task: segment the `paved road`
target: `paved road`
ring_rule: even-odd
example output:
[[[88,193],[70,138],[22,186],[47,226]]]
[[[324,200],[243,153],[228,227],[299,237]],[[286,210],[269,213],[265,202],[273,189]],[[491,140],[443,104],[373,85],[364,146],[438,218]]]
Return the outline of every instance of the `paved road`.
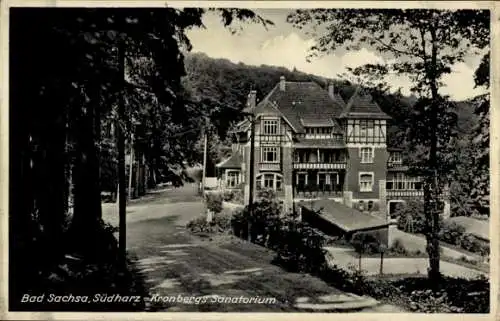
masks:
[[[341,292],[317,278],[307,275],[288,272],[272,264],[273,253],[259,246],[228,236],[210,240],[191,235],[184,227],[187,222],[204,212],[204,206],[200,198],[196,196],[196,187],[190,185],[182,188],[160,191],[142,201],[130,205],[127,214],[128,227],[127,231],[128,251],[134,257],[144,276],[150,291],[150,300],[149,309],[153,311],[232,311],[237,312],[324,311],[340,311],[399,312],[397,307],[382,305],[370,298],[360,297]],[[107,204],[103,206],[105,220],[114,225],[118,222],[115,204]],[[195,295],[198,300],[207,300],[201,304],[172,302],[178,299],[180,294],[184,299]],[[227,299],[241,301],[232,304],[220,303]],[[244,300],[260,300],[260,303],[245,303]]]

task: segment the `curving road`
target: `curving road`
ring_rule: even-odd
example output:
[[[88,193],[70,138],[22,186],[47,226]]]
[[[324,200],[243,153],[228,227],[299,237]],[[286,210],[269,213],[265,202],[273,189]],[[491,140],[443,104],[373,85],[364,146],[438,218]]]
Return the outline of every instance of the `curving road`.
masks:
[[[345,293],[310,275],[288,272],[272,264],[273,253],[259,246],[228,236],[222,237],[212,240],[192,235],[184,228],[187,222],[204,212],[204,205],[198,196],[194,185],[188,185],[181,188],[161,190],[149,195],[143,200],[129,204],[127,214],[127,245],[130,255],[135,258],[148,285],[150,294],[148,307],[149,311],[164,311],[273,312],[296,311],[341,312],[363,311],[368,312],[401,312],[396,307],[383,305],[370,298],[361,297]],[[116,205],[103,203],[104,219],[114,226],[118,224]],[[179,298],[186,302],[178,302]]]

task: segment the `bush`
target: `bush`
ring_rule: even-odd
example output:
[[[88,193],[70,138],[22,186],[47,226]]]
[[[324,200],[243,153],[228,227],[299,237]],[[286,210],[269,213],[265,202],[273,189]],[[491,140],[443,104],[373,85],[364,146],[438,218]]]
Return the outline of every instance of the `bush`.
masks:
[[[230,222],[233,232],[234,235],[238,237],[246,239],[247,237],[248,224],[248,220],[246,216],[249,213],[243,209],[237,209],[233,214],[231,218]]]
[[[232,201],[235,203],[242,204],[244,204],[244,195],[242,190],[236,190],[234,191],[233,192],[233,197]]]
[[[407,249],[404,247],[403,242],[399,239],[395,239],[389,249],[390,252],[393,253],[403,255],[407,255],[408,253]]]
[[[243,193],[241,190],[236,189],[234,190],[229,190],[224,192],[223,195],[223,200],[226,202],[232,202],[240,204],[243,204],[244,200]]]
[[[227,202],[231,201],[233,199],[234,195],[233,191],[229,191],[231,190],[228,191],[224,191],[223,194],[223,200]]]
[[[201,215],[192,220],[187,223],[186,228],[190,230],[193,233],[223,233],[229,231],[231,227],[231,215],[224,213],[220,213],[215,215],[214,215],[211,222],[207,222],[207,218],[206,214]]]
[[[343,291],[354,293],[359,295],[363,295],[364,291],[364,285],[365,281],[362,272],[352,267],[348,270],[343,269],[335,265],[330,265],[324,264],[319,271],[318,276],[323,280],[329,284]]]
[[[277,250],[277,259],[285,264],[287,268],[294,271],[309,272],[313,272],[318,271],[319,267],[325,264],[325,254],[324,245],[326,241],[324,234],[316,230],[305,223],[298,220],[296,214],[290,213],[283,219],[282,224],[277,227],[277,237],[274,237],[271,247]]]
[[[462,226],[454,222],[445,222],[441,227],[441,229],[439,233],[439,239],[444,242],[455,245],[460,245],[460,242],[465,232],[465,228]]]
[[[219,193],[207,193],[205,197],[207,209],[211,211],[216,214],[221,212],[223,208],[223,196]]]
[[[365,233],[357,233],[353,235],[353,236],[350,242],[353,247],[358,254],[362,254],[365,253],[369,254],[376,253],[380,253],[380,243],[373,235]]]
[[[463,233],[458,241],[458,245],[465,250],[485,256],[489,255],[490,250],[489,245],[488,243],[480,241],[474,236],[468,233]]]
[[[489,280],[482,278],[471,280],[443,276],[441,280],[438,284],[430,284],[429,279],[424,277],[414,278],[406,278],[390,282],[394,287],[401,289],[402,295],[409,296],[410,300],[408,308],[416,312],[442,312],[489,313]]]
[[[427,290],[416,290],[411,293],[409,298],[410,302],[410,306],[411,310],[416,312],[431,313],[453,313],[462,312],[462,309],[458,308],[452,306],[449,300],[447,293],[443,291],[434,292],[429,289]]]
[[[305,223],[300,221],[295,213],[288,213],[281,216],[281,208],[278,203],[267,194],[262,194],[263,197],[254,204],[255,216],[252,220],[252,228],[256,242],[276,251],[275,262],[291,271],[310,273],[319,277],[329,284],[341,290],[361,295],[369,295],[379,300],[402,307],[410,311],[421,312],[486,312],[489,307],[489,285],[487,280],[471,281],[470,280],[443,278],[443,282],[438,284],[430,284],[426,278],[408,278],[396,280],[380,279],[369,279],[361,272],[352,267],[348,270],[343,269],[334,264],[334,257],[327,262],[324,246],[327,242],[347,242],[329,237]],[[233,214],[231,221],[235,235],[246,237],[248,220],[248,207]],[[370,244],[379,245],[371,234],[359,233],[350,240],[363,251],[370,251]],[[405,255],[407,251],[403,246],[401,240],[396,239],[389,250]],[[464,284],[462,289],[459,284]]]

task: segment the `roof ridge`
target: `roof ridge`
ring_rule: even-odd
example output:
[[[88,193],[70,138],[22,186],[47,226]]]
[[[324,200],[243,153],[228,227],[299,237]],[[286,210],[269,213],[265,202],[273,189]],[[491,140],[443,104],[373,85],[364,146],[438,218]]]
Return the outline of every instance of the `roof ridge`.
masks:
[[[265,102],[265,101],[269,101],[270,103],[269,99],[274,93],[278,87],[279,85],[279,84],[278,82],[264,98],[261,102],[258,102],[260,103],[255,106],[257,106]]]
[[[360,90],[360,85],[356,86],[354,93],[352,94],[350,98],[346,104],[346,105],[341,115],[342,116],[349,113],[352,107],[354,101],[354,97],[358,95]]]

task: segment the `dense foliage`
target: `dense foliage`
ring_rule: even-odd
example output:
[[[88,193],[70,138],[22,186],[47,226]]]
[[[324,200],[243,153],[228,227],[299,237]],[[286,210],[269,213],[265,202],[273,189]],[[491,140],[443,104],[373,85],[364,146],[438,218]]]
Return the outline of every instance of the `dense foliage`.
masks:
[[[205,200],[207,209],[216,214],[221,212],[223,208],[223,195],[220,193],[215,192],[213,193],[206,193],[205,196]]]
[[[439,219],[443,209],[443,191],[450,178],[456,165],[452,156],[458,135],[457,124],[456,104],[440,92],[443,76],[449,74],[456,63],[462,62],[472,51],[489,50],[489,24],[490,16],[488,10],[385,9],[314,9],[312,10],[298,10],[288,16],[288,21],[298,28],[304,29],[316,38],[316,45],[312,47],[312,57],[336,52],[340,47],[349,50],[367,46],[388,58],[383,63],[365,65],[350,71],[359,79],[368,79],[364,82],[375,91],[386,91],[388,87],[385,77],[393,73],[407,76],[412,82],[412,90],[417,98],[411,109],[405,140],[410,148],[411,155],[410,159],[413,172],[424,178],[424,210],[427,228],[425,233],[430,264],[429,277],[436,281],[440,278],[439,271]]]
[[[440,216],[440,225],[441,227],[438,236],[439,240],[452,245],[458,246],[465,250],[485,256],[489,256],[489,247],[488,242],[480,240],[474,236],[466,232],[465,228],[455,222],[443,220]],[[402,206],[398,207],[396,214],[397,216],[397,225],[400,230],[410,233],[425,234],[428,230],[425,217],[423,210],[423,205],[421,201],[411,201]]]
[[[469,280],[442,276],[440,283],[434,283],[425,278],[419,277],[394,277],[390,278],[376,277],[367,277],[358,269],[345,269],[335,265],[335,257],[328,254],[323,247],[330,242],[331,238],[314,228],[300,221],[297,216],[292,213],[282,214],[279,220],[275,219],[280,213],[278,204],[271,196],[256,202],[255,207],[262,209],[276,209],[270,211],[271,215],[260,215],[259,223],[267,220],[267,224],[256,224],[257,233],[258,237],[254,238],[256,243],[276,251],[275,263],[290,271],[308,273],[318,277],[338,289],[360,295],[369,295],[385,303],[396,305],[407,311],[429,313],[489,313],[489,281],[484,278]],[[246,238],[246,233],[248,214],[246,209],[234,213],[232,221],[233,231],[238,237]],[[377,243],[372,237],[366,234],[358,234],[351,243],[359,248],[359,252],[371,252],[370,247]],[[395,242],[388,252],[408,254],[402,245]]]
[[[101,188],[113,189],[117,163],[124,164],[124,158],[116,154],[126,142],[130,149],[135,149],[138,163],[148,163],[153,187],[157,178],[166,177],[170,180],[179,180],[184,166],[200,159],[195,149],[184,148],[195,144],[209,114],[202,104],[193,98],[181,82],[185,72],[183,51],[191,49],[185,31],[190,28],[202,27],[202,18],[207,9],[221,13],[223,25],[230,26],[235,20],[247,20],[264,24],[270,23],[249,10],[225,8],[218,9],[172,8],[155,9],[77,8],[12,8],[10,14],[10,141],[12,148],[10,154],[10,258],[9,262],[11,305],[15,306],[20,295],[30,290],[41,291],[45,285],[39,282],[62,262],[67,253],[78,256],[98,269],[106,265],[106,258],[114,257],[112,249],[105,257],[100,255],[102,249],[111,246],[114,235],[102,227]],[[110,281],[101,280],[103,286],[118,281],[118,277]],[[117,261],[111,261],[110,266],[118,271]],[[109,178],[110,186],[101,183]],[[120,274],[109,272],[110,277]]]

